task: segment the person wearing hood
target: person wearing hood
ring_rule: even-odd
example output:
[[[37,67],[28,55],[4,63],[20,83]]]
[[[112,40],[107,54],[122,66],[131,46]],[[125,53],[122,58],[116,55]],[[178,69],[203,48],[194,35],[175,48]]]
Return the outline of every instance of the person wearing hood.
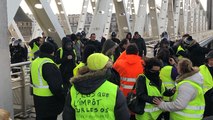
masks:
[[[55,62],[59,65],[59,69],[60,69],[64,85],[64,87],[67,91],[70,86],[70,84],[69,80],[72,76],[73,78],[73,70],[76,66],[76,55],[73,47],[73,43],[72,40],[67,37],[64,37],[62,40],[62,47],[57,50],[55,57]]]
[[[65,92],[62,86],[62,79],[61,74],[58,68],[54,62],[54,48],[51,43],[46,42],[41,45],[39,49],[40,53],[39,57],[34,60],[31,64],[31,81],[33,88],[33,93],[34,105],[36,113],[36,120],[57,120],[57,115],[59,115],[62,111],[64,106],[65,100]]]
[[[153,103],[153,99],[156,98],[162,98],[164,94],[164,96],[171,96],[175,93],[170,89],[167,89],[160,78],[159,74],[161,69],[162,65],[161,61],[156,58],[150,58],[145,61],[145,67],[144,74],[140,74],[137,79],[136,86],[136,94],[138,97],[139,101],[143,102],[145,105],[143,114],[136,114],[136,119],[139,120],[161,120],[161,117],[162,111],[155,106],[155,103]]]
[[[79,72],[81,75],[73,78],[72,77],[71,82],[73,85],[70,90],[70,92],[67,97],[63,113],[63,120],[98,120],[129,120],[129,115],[127,105],[124,97],[122,93],[116,85],[107,81],[107,69],[112,66],[112,62],[110,62],[109,58],[101,53],[95,53],[91,55],[90,55],[87,60],[87,66],[81,68]]]
[[[103,45],[102,49],[102,53],[107,56],[114,62],[115,62],[119,55],[116,56],[115,51],[117,49],[118,45],[116,43],[109,39],[108,41],[107,39]]]
[[[193,65],[194,66],[200,67],[199,66],[204,64],[205,62],[205,55],[211,51],[211,49],[203,47],[200,46],[199,43],[196,42],[192,37],[193,36],[190,36],[185,38],[183,44],[185,49],[186,48],[188,50],[189,54],[189,59],[192,61]]]
[[[200,73],[198,68],[192,66],[192,62],[188,59],[184,58],[178,62],[178,67],[177,67],[179,75],[179,76],[176,80],[177,84],[176,89],[176,91],[171,102],[165,102],[160,99],[156,98],[152,101],[156,104],[157,104],[160,109],[164,111],[169,111],[170,113],[170,119],[173,120],[201,120],[203,116],[205,104],[204,95],[202,85],[203,87],[203,78],[201,74]]]

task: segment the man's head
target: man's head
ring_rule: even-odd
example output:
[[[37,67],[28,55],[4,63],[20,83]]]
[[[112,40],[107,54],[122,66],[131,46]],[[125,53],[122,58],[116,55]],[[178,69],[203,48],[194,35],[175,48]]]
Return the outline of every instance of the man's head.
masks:
[[[41,53],[43,53],[48,54],[53,56],[54,54],[54,50],[55,52],[54,47],[51,43],[47,42],[44,42],[40,47],[39,49]]]
[[[93,32],[90,36],[90,40],[95,41],[96,39],[96,34],[94,33]]]
[[[117,35],[116,32],[112,32],[111,35],[112,38],[116,38]]]
[[[77,40],[80,40],[82,36],[83,35],[79,32],[76,33]]]
[[[207,54],[207,55],[205,59],[206,59],[207,64],[211,67],[213,67],[213,50],[211,51]]]
[[[137,39],[140,37],[139,33],[137,32],[134,33],[134,38]]]
[[[137,45],[135,43],[131,43],[130,46],[129,44],[126,50],[126,54],[131,54],[138,55],[139,51]]]

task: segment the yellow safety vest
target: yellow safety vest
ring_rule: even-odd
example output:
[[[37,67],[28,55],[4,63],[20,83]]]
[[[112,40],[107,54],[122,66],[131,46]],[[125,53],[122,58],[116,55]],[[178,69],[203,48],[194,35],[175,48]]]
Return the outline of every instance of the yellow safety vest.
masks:
[[[33,90],[33,94],[39,96],[45,97],[49,96],[53,96],[52,92],[50,91],[49,86],[45,80],[44,79],[42,75],[42,66],[46,63],[50,63],[54,64],[53,60],[52,60],[49,58],[38,58],[40,57],[37,58],[32,62],[31,67],[31,74],[32,80]]]
[[[160,75],[159,73],[160,78],[164,84],[167,89],[171,89],[175,87],[175,83],[171,77],[172,68],[174,67],[168,65],[166,66],[164,66],[160,71]],[[169,101],[173,98],[164,96],[163,99],[163,100],[168,101]]]
[[[144,113],[142,115],[138,115],[137,113],[136,118],[138,120],[156,120],[158,117],[162,112],[163,111],[159,109],[156,105],[152,104],[146,102],[144,110]],[[165,91],[165,87],[163,83],[162,84],[161,88],[161,92],[159,91],[157,87],[150,84],[150,80],[146,77],[146,84],[148,96],[163,96],[163,94]]]
[[[33,46],[34,47],[30,49],[31,51],[30,50],[30,55],[29,55],[31,62],[34,58],[34,53],[39,50],[39,46],[37,46],[37,45],[34,41]]]
[[[200,73],[202,74],[203,78],[203,88],[205,94],[209,89],[211,89],[213,86],[213,81],[212,76],[209,70],[208,71],[208,67],[206,65],[202,65],[198,68],[200,68]]]
[[[183,58],[183,56],[179,55],[178,52],[181,51],[186,51],[180,46],[182,45],[179,45],[177,50],[176,55],[177,55],[179,60]]]
[[[60,50],[60,55],[59,56],[61,60],[63,56],[63,50],[61,46],[58,50]],[[73,51],[75,55],[75,61],[77,61],[76,52],[74,48]],[[57,65],[59,68],[61,64],[57,64]],[[77,63],[76,64],[77,66]]]
[[[170,112],[170,116],[171,120],[200,120],[204,117],[203,116],[205,105],[204,94],[201,86],[194,82],[190,80],[184,80],[179,83],[178,83],[176,92],[173,99],[174,101],[177,98],[178,92],[179,87],[184,83],[188,83],[194,87],[197,91],[197,95],[196,96],[193,100],[189,102],[185,109],[181,110],[182,111]]]
[[[81,67],[85,66],[85,63],[81,62],[73,69],[73,75],[74,77],[78,75],[78,72]]]
[[[85,95],[80,93],[75,89],[75,85],[71,87],[70,94],[72,99],[71,101],[71,105],[75,110],[75,112],[76,120],[115,120],[114,111],[116,101],[117,91],[118,87],[112,83],[105,81],[96,91],[88,95]]]

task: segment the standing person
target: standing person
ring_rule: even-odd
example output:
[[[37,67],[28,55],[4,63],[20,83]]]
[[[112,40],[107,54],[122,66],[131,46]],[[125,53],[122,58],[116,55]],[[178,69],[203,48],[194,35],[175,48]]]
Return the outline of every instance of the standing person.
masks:
[[[83,68],[81,68],[79,73],[82,75],[75,77],[71,79],[71,81],[73,85],[71,88],[70,93],[68,94],[63,113],[63,120],[129,120],[129,115],[127,105],[125,99],[123,95],[117,86],[107,81],[107,69],[112,66],[112,62],[110,62],[108,57],[100,53],[95,53],[91,55],[90,55],[87,60],[87,66]]]
[[[50,43],[54,46],[54,50],[56,50],[54,52],[55,54],[58,49],[58,46],[55,42],[53,38],[48,36],[47,38],[46,36],[45,42],[49,42]]]
[[[126,35],[126,40],[127,38],[130,42],[132,40],[132,36],[131,32],[128,32]]]
[[[202,76],[199,72],[198,68],[192,66],[192,62],[188,59],[184,58],[178,62],[178,67],[177,67],[179,75],[179,76],[176,80],[177,84],[175,93],[172,101],[170,102],[165,102],[160,99],[156,98],[152,101],[162,110],[171,112],[170,113],[170,119],[173,120],[201,120],[203,116],[205,104],[203,89],[202,88],[203,84],[203,80]]]
[[[118,58],[118,56],[116,56],[115,51],[117,49],[118,45],[114,42],[111,40],[106,40],[104,44],[103,45],[102,49],[102,53],[107,56],[113,61],[111,62],[115,62],[117,60],[114,58]]]
[[[39,46],[41,46],[42,45],[44,41],[41,37],[37,37],[37,38],[30,41],[29,43],[30,49],[31,47],[30,56],[30,60],[32,60],[36,58],[37,56],[35,58],[34,53],[35,53],[39,50]]]
[[[144,112],[142,115],[138,114],[136,114],[136,119],[139,120],[157,120],[162,111],[155,106],[155,103],[153,103],[153,99],[156,98],[161,98],[164,96],[162,95],[169,96],[173,95],[173,93],[171,90],[167,90],[161,80],[159,76],[160,70],[162,65],[161,61],[156,58],[149,58],[145,63],[145,71],[143,75],[138,76],[136,86],[136,94],[138,97],[140,102],[144,102],[145,105]]]
[[[39,51],[40,49],[40,53],[39,57],[34,60],[31,65],[31,77],[33,89],[33,95],[34,103],[36,114],[36,120],[57,120],[57,115],[58,115],[62,112],[64,104],[65,98],[65,94],[62,85],[62,79],[61,74],[58,68],[54,62],[53,60],[54,52],[54,47],[49,43],[45,42],[44,44],[40,46]]]
[[[203,78],[203,85],[204,93],[205,93],[210,89],[213,87],[213,78],[212,80],[213,72],[213,51],[210,51],[207,55],[205,59],[206,59],[206,63],[205,64],[200,66],[199,69],[200,67],[200,73],[202,74]]]
[[[59,69],[60,69],[63,81],[63,84],[66,91],[68,91],[68,90],[70,86],[70,84],[69,80],[72,76],[73,78],[73,70],[76,66],[76,55],[73,47],[73,43],[72,40],[67,37],[64,37],[62,40],[62,47],[58,49],[58,51],[56,53],[55,58],[55,62],[59,65]]]
[[[95,51],[101,52],[102,47],[101,49],[101,43],[97,40],[96,39],[96,34],[94,33],[93,32],[90,36],[90,40],[85,44],[88,45],[93,45],[97,50]]]
[[[27,52],[25,48],[21,46],[21,41],[19,40],[15,40],[14,42],[13,40],[12,47],[11,45],[10,49],[11,63],[15,63],[22,62],[26,61],[27,57],[26,59],[27,53]]]
[[[90,39],[86,38],[86,34],[85,31],[83,31],[81,32],[82,38],[81,36],[81,41],[84,45],[84,47],[89,40]]]
[[[120,44],[120,40],[117,38],[115,37],[117,36],[116,32],[112,32],[111,35],[111,40],[118,44]]]
[[[137,46],[139,50],[139,56],[143,57],[146,56],[147,53],[146,46],[144,39],[140,36],[138,32],[135,32],[132,40],[129,42],[134,43],[137,45]]]
[[[80,63],[81,59],[82,61],[82,57],[83,47],[84,47],[82,42],[81,41],[81,36],[82,36],[80,32],[79,31],[76,35],[76,39],[72,41],[75,41],[73,42],[73,46],[76,52],[77,60],[77,61],[75,62]]]
[[[138,54],[139,52],[136,44],[133,43],[128,46],[127,49],[123,55],[123,57],[119,57],[115,63],[114,62],[113,68],[119,73],[120,77],[120,89],[123,93],[126,98],[127,96],[127,94],[131,91],[133,87],[136,82],[136,80],[139,74],[143,74],[144,70],[144,66],[143,68],[144,62]],[[135,119],[135,115],[133,114],[131,114],[131,120],[133,120]]]
[[[189,58],[192,62],[194,67],[195,66],[199,66],[198,67],[203,64],[205,63],[205,55],[211,51],[212,50],[204,47],[202,47],[198,44],[200,43],[198,43],[191,37],[193,36],[188,36],[190,37],[186,37],[184,40],[184,43],[183,44],[185,48],[189,51]]]
[[[125,51],[130,43],[128,39],[124,38],[126,39],[121,40],[120,44],[119,45],[121,52]]]

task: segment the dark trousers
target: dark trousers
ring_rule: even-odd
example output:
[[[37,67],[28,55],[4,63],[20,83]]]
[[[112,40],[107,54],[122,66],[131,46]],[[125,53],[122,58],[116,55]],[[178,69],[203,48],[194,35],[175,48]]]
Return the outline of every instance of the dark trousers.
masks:
[[[57,120],[57,115],[55,116],[44,117],[36,116],[36,120]]]

